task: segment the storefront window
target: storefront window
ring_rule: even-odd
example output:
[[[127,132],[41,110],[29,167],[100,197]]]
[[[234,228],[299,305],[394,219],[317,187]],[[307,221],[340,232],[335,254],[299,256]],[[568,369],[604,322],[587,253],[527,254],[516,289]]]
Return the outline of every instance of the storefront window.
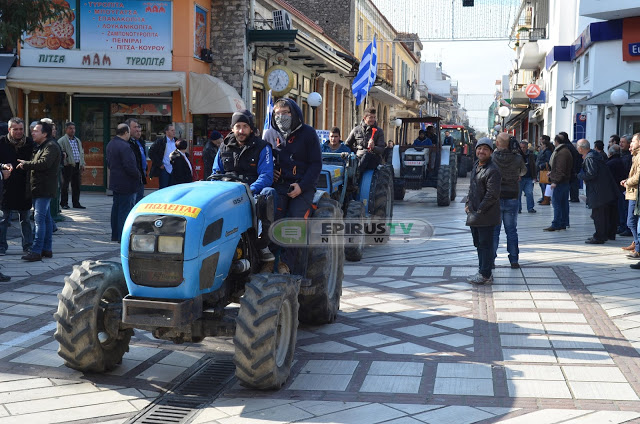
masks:
[[[207,140],[208,135],[207,122],[207,115],[193,115],[193,141],[194,145],[200,146],[204,146]]]
[[[252,113],[254,114],[256,126],[261,130],[264,126],[264,121],[265,117],[264,113],[266,106],[266,101],[264,95],[264,90],[258,89],[253,89],[252,108]]]
[[[64,125],[69,119],[68,115],[69,111],[68,98],[65,93],[51,92],[33,92],[29,94],[28,121],[27,125],[34,121],[37,121],[43,118],[48,118],[52,119],[56,127],[56,139],[60,137],[64,134]]]

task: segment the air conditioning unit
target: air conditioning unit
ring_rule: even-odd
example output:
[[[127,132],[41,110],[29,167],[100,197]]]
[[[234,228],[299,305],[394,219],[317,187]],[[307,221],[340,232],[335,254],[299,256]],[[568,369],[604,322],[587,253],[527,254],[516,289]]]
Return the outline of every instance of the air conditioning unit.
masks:
[[[276,10],[272,12],[274,23],[274,28],[277,30],[289,30],[293,29],[291,16],[287,11],[283,10]]]
[[[202,60],[207,63],[211,63],[213,62],[213,58],[212,51],[208,49],[201,49],[200,57],[201,59]]]

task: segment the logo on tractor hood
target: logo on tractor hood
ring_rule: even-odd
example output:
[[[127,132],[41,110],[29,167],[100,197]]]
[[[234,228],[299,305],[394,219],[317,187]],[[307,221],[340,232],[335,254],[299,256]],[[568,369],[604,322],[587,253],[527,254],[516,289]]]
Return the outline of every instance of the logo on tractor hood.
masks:
[[[156,213],[178,215],[190,217],[195,218],[199,215],[201,208],[190,206],[176,204],[162,203],[145,203],[147,204],[142,204],[137,207],[136,212],[143,213]]]

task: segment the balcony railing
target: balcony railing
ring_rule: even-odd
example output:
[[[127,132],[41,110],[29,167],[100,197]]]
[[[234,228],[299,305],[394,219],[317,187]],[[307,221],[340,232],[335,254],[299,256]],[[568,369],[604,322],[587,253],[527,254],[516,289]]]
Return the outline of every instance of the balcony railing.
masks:
[[[386,83],[392,85],[393,83],[393,70],[392,68],[389,64],[385,63],[378,63],[378,77],[382,78]]]

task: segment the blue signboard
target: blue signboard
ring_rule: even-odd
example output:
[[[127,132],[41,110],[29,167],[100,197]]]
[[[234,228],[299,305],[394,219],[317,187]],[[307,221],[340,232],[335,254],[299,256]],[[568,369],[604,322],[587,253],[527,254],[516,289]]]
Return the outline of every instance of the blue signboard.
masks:
[[[628,45],[629,50],[629,54],[632,56],[640,56],[640,42],[636,43],[631,43]]]
[[[542,104],[546,103],[546,94],[544,90],[541,90],[539,96],[535,98],[531,99],[530,98],[530,103],[535,104]]]

